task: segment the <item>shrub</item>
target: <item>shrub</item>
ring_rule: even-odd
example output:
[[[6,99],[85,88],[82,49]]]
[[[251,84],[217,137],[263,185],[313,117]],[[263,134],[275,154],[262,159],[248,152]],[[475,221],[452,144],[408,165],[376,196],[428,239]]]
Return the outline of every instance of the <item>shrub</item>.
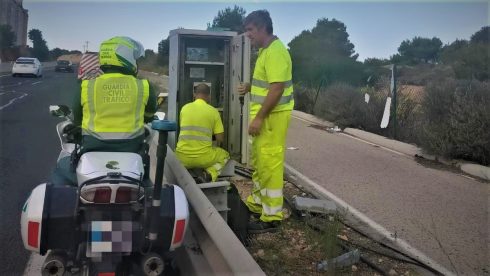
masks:
[[[398,67],[398,75],[397,79],[401,84],[414,85],[419,85],[424,86],[431,81],[441,79],[450,78],[454,78],[455,74],[453,68],[450,66],[445,65],[423,64],[419,64],[414,66],[402,66]]]
[[[343,128],[346,127],[360,127],[363,115],[362,112],[362,106],[364,103],[364,98],[360,91],[354,87],[343,83],[338,83],[330,86],[325,89],[320,89],[320,91],[318,99],[314,109],[314,114],[322,118],[333,122]]]
[[[293,97],[294,95],[295,104],[294,109],[304,112],[309,113],[313,113],[312,110],[314,101],[316,94],[316,90],[303,86],[300,84],[295,84],[294,86],[294,90]]]
[[[421,143],[423,148],[429,152],[452,158],[460,158],[475,161],[485,165],[490,164],[490,83],[475,81],[457,81],[452,79],[448,79],[443,81],[435,81],[427,86],[425,95],[422,106],[424,120]]]

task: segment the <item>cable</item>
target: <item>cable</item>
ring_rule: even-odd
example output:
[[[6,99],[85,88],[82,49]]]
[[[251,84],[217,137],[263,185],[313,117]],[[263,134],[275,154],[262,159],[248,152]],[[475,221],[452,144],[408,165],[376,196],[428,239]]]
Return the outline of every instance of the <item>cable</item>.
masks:
[[[443,275],[443,274],[429,266],[412,257],[407,254],[400,251],[388,245],[374,239],[357,229],[346,223],[341,220],[339,220],[343,225],[352,229],[357,233],[368,239],[373,241],[381,246],[391,250],[409,259],[410,260],[405,260],[401,258],[374,250],[373,249],[369,249],[365,247],[363,248],[377,254],[396,260],[418,266],[427,270],[437,275]],[[294,207],[290,200],[284,197],[285,202],[295,211],[297,217],[302,218],[299,216],[297,216],[297,211]],[[322,232],[324,231],[308,222],[305,223],[316,231]],[[295,185],[299,190],[303,191],[303,190]],[[373,267],[373,269],[377,269]],[[318,230],[314,229],[317,228]],[[357,245],[360,247],[362,246]]]
[[[382,274],[383,276],[387,276],[389,274],[377,265],[364,257],[363,257],[361,253],[360,260],[368,265],[368,266]],[[314,225],[307,221],[304,222],[312,229],[317,232],[321,233],[325,233],[325,231],[319,227],[315,225]],[[350,251],[351,249],[344,245],[340,243],[337,243],[345,250]]]
[[[387,272],[374,263],[372,262],[361,254],[360,256],[360,260],[365,263],[372,268],[378,272],[382,275],[385,276],[389,275]],[[339,244],[344,250],[351,251],[351,248],[342,244],[343,243],[339,243]]]
[[[341,221],[341,223],[347,227],[351,228],[353,230],[364,237],[365,237],[380,245],[381,246],[391,250],[409,259],[414,262],[418,266],[428,270],[433,273],[437,275],[443,275],[443,274],[431,267],[423,263],[417,259],[393,247],[372,238],[366,234],[345,222]]]

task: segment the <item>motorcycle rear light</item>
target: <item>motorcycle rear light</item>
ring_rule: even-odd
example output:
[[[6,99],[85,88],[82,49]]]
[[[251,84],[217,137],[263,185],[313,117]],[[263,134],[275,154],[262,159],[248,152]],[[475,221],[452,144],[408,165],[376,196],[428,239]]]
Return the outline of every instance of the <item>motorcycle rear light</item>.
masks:
[[[32,247],[37,248],[39,247],[39,226],[40,226],[39,222],[28,221],[28,245]]]
[[[112,191],[111,189],[107,187],[102,187],[104,188],[96,188],[94,197],[93,202],[96,203],[110,203]]]
[[[185,223],[186,223],[185,219],[180,219],[182,220],[177,220],[175,228],[173,243],[173,244],[177,244],[181,242],[183,238],[185,229]]]
[[[127,187],[121,187],[117,190],[115,202],[118,203],[128,203],[131,201],[132,197],[132,189],[131,189]]]

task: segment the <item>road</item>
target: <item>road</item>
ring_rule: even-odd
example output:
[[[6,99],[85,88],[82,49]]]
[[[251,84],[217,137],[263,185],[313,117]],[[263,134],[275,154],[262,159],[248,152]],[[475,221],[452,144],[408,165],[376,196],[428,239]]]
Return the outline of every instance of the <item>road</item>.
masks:
[[[22,206],[33,187],[46,181],[51,171],[54,167],[59,150],[59,141],[56,133],[55,126],[59,119],[50,116],[48,106],[52,104],[64,104],[71,105],[73,92],[77,86],[76,73],[55,73],[52,68],[45,68],[43,78],[12,77],[8,75],[0,77],[0,275],[22,275],[24,269],[30,253],[24,249],[20,234],[20,214]]]
[[[308,126],[311,124],[293,117],[288,133],[287,146],[299,148],[298,150],[287,150],[285,161],[297,170],[362,212],[370,218],[447,268],[462,275],[488,275],[489,253],[488,219],[489,211],[488,204],[489,184],[465,177],[452,172],[425,167],[416,162],[413,158],[377,147],[341,134],[333,134]]]

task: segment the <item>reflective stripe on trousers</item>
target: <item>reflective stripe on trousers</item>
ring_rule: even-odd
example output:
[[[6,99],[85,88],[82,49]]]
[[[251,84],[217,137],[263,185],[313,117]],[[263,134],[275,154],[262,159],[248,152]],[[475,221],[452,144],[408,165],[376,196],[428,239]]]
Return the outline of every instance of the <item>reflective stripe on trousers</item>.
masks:
[[[247,199],[246,203],[250,211],[261,214],[260,220],[264,221],[283,220],[282,208],[283,204],[283,194],[282,196],[283,182],[285,145],[287,131],[291,115],[291,111],[272,112],[264,121],[259,135],[252,138],[252,165],[255,170],[252,176],[254,183],[254,187],[252,193]]]

